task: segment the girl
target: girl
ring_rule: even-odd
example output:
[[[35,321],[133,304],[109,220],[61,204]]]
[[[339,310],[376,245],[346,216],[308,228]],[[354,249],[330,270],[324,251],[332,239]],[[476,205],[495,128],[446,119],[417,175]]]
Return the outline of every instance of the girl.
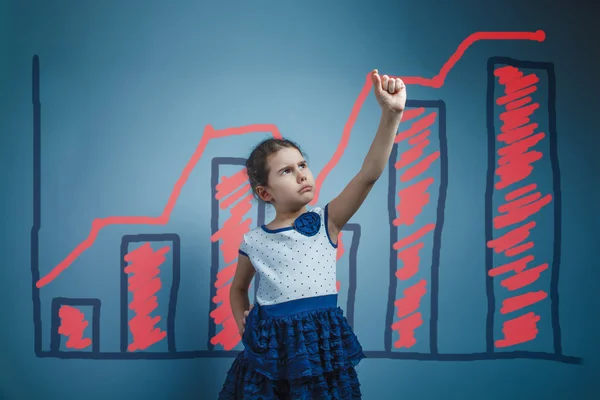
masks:
[[[259,199],[274,206],[276,213],[274,221],[245,233],[240,247],[237,267],[230,291],[232,313],[238,326],[244,347],[231,366],[220,394],[219,399],[361,399],[360,384],[354,367],[365,357],[360,344],[337,303],[336,274],[336,253],[338,233],[360,207],[387,164],[406,103],[406,89],[402,80],[379,75],[376,69],[370,73],[376,98],[382,109],[380,124],[372,144],[359,172],[339,195],[322,208],[316,207],[307,212],[306,206],[314,198],[314,178],[299,147],[289,140],[267,139],[254,149],[245,164],[252,189]],[[249,306],[248,288],[256,272],[260,277],[255,306]]]

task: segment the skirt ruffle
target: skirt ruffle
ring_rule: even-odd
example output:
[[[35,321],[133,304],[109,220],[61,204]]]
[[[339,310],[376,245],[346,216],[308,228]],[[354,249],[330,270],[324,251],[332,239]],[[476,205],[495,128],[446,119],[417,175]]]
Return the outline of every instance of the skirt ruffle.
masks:
[[[353,367],[316,376],[308,376],[291,381],[284,379],[273,381],[253,369],[243,350],[237,356],[227,374],[225,382],[219,396],[218,400],[268,400],[273,399],[284,400],[356,400],[362,398],[359,381],[356,372]]]
[[[365,356],[358,340],[339,307],[327,307],[301,311],[281,316],[266,316],[261,307],[256,305],[247,317],[246,328],[242,340],[245,348],[235,359],[228,373],[219,400],[230,399],[361,399],[360,386],[355,367]]]
[[[361,346],[339,307],[297,313],[290,316],[259,319],[256,314],[250,315],[244,336],[244,344],[246,349],[247,357],[255,370],[272,380],[286,379],[292,380],[308,376],[317,376],[329,372],[347,369],[356,366],[364,356]]]

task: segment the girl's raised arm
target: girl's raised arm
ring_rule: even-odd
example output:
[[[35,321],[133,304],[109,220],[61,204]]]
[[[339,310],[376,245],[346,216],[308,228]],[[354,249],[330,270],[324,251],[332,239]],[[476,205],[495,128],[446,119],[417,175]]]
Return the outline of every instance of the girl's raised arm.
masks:
[[[406,86],[400,78],[390,78],[386,75],[380,77],[376,69],[371,74],[376,98],[382,109],[380,123],[376,134],[359,172],[347,185],[339,195],[328,204],[328,229],[332,238],[336,238],[340,231],[361,206],[375,183],[381,175],[389,159],[396,135],[403,113],[406,101]]]

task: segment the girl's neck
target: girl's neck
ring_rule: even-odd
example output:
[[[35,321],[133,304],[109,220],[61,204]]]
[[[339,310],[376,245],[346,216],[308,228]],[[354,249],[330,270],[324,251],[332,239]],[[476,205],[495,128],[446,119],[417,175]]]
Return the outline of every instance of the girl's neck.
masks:
[[[276,215],[273,221],[268,224],[267,228],[271,229],[275,229],[292,226],[294,222],[299,216],[307,211],[306,205],[299,210],[293,211],[276,211]]]

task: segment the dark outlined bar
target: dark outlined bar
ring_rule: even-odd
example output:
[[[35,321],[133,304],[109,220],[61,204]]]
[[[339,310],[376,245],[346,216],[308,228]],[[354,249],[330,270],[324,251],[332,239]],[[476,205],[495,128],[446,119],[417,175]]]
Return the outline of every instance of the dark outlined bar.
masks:
[[[403,291],[423,280],[426,282],[425,288],[426,292],[422,299],[428,299],[424,303],[430,305],[427,310],[423,302],[415,312],[421,312],[423,324],[415,329],[416,347],[424,349],[416,353],[438,353],[437,342],[438,295],[439,285],[439,265],[442,231],[444,219],[444,210],[446,198],[448,166],[446,128],[446,112],[445,103],[440,100],[407,100],[406,109],[425,109],[424,113],[407,123],[408,127],[402,131],[415,129],[415,133],[410,137],[416,139],[427,130],[431,131],[425,140],[431,141],[424,149],[422,155],[401,169],[403,173],[439,150],[439,157],[428,166],[421,177],[416,176],[404,182],[400,182],[400,171],[396,167],[400,154],[420,144],[409,145],[407,138],[394,145],[388,166],[389,174],[388,207],[390,227],[390,281],[384,343],[386,352],[390,352],[390,358],[395,358],[396,352],[409,353],[404,349],[394,349],[393,342],[394,331],[391,326],[397,321],[395,300],[405,298]],[[415,223],[409,226],[403,225],[396,227],[392,222],[401,216],[396,210],[399,188],[406,188],[426,178],[433,178],[433,182],[428,186],[427,191],[432,198],[415,218]],[[404,267],[398,257],[399,252],[417,243],[420,238],[398,250],[393,249],[394,244],[417,233],[421,228],[434,223],[434,229],[422,235],[426,244],[418,251],[420,260],[416,274],[403,282],[395,275],[400,268]],[[438,116],[430,123],[426,123],[435,111]],[[423,124],[418,132],[412,124]],[[422,332],[424,326],[428,332],[428,338]],[[400,319],[405,320],[415,313],[412,313]],[[398,287],[401,281],[403,287]],[[434,128],[437,127],[437,136]],[[404,231],[401,236],[399,231]],[[402,151],[398,150],[401,145]]]
[[[211,168],[211,236],[220,230],[220,223],[219,219],[220,211],[220,202],[217,198],[217,187],[220,177],[220,170],[222,167],[235,166],[245,168],[245,158],[235,157],[216,157],[212,159]],[[217,327],[211,315],[217,307],[213,300],[217,294],[217,289],[215,285],[220,268],[221,252],[219,248],[219,241],[215,241],[211,243],[211,262],[210,285],[209,313],[208,316],[208,334],[207,347],[210,351],[214,350],[215,345],[211,343],[211,339],[217,334]],[[257,208],[257,220],[256,227],[265,223],[265,205],[260,201]],[[259,282],[259,277],[257,273],[252,282],[255,299]]]
[[[76,355],[80,353],[94,354],[98,354],[100,350],[100,311],[101,303],[99,299],[91,298],[71,298],[57,297],[52,300],[51,309],[51,324],[50,355],[61,358],[77,358]],[[91,334],[92,346],[91,352],[87,350],[61,350],[61,336],[58,331],[61,324],[61,319],[59,315],[59,311],[62,306],[70,306],[76,308],[90,307],[92,310],[92,317],[90,322],[92,335]]]
[[[32,284],[33,317],[34,333],[34,352],[39,358],[42,354],[42,329],[41,308],[40,289],[35,285],[40,278],[39,263],[39,233],[41,226],[41,113],[40,90],[40,72],[39,57],[35,55],[32,61],[32,93],[33,115],[33,222],[30,235],[30,252]]]
[[[505,350],[496,348],[494,339],[501,339],[501,327],[496,324],[498,320],[497,309],[502,304],[497,304],[497,297],[500,293],[503,299],[519,294],[549,288],[549,297],[536,304],[501,317],[505,321],[533,310],[538,316],[540,311],[545,312],[543,305],[549,303],[553,352],[557,357],[562,355],[561,332],[559,319],[558,284],[561,253],[561,196],[560,171],[558,159],[556,125],[556,81],[553,63],[525,61],[504,57],[493,57],[488,60],[487,71],[488,76],[487,105],[488,157],[487,184],[485,198],[486,289],[488,304],[486,334],[486,348],[488,352],[501,352]],[[496,69],[503,66],[511,66],[520,70],[525,74],[535,73],[541,81],[534,84],[547,90],[547,99],[542,98],[538,91],[527,95],[532,98],[532,102],[538,101],[540,107],[531,114],[530,123],[538,123],[539,127],[532,134],[544,132],[546,136],[530,150],[542,151],[547,146],[548,152],[541,159],[532,163],[533,170],[530,177],[505,189],[498,190],[494,186],[497,180],[496,173],[498,166],[498,149],[506,144],[498,142],[497,134],[501,132],[502,121],[496,117],[496,112],[503,112],[505,107],[496,104],[496,99],[505,95],[494,73]],[[549,193],[553,196],[551,202],[539,211],[538,219],[531,217],[522,222],[495,232],[493,224],[494,217],[498,215],[496,211],[498,199],[512,191],[529,183],[536,183],[538,187],[527,195],[539,191],[542,197]],[[525,288],[511,292],[504,288],[500,288],[497,282],[515,273],[509,273],[492,277],[488,274],[491,269],[534,253],[536,258],[526,269],[548,262],[550,271],[543,271],[537,281]],[[497,254],[486,244],[509,230],[534,220],[538,225],[531,230],[531,237],[523,242],[533,241],[537,247],[508,259]],[[522,348],[536,345],[537,338],[518,346]],[[542,315],[537,325],[540,330],[544,330],[544,319],[547,315]],[[543,175],[552,174],[549,185],[543,185]],[[550,249],[539,255],[539,246],[545,246]],[[549,273],[549,286],[540,284]],[[544,174],[539,173],[540,168],[544,168]],[[542,219],[542,212],[549,215]],[[547,162],[548,167],[542,166]],[[546,223],[553,226],[541,225]]]
[[[128,319],[129,312],[128,305],[129,294],[128,287],[128,274],[125,273],[125,269],[128,265],[124,258],[129,252],[129,245],[135,243],[170,242],[172,255],[172,277],[167,314],[167,326],[166,330],[167,334],[168,352],[171,353],[176,352],[175,319],[178,293],[180,281],[180,238],[178,234],[166,233],[164,234],[149,234],[127,235],[123,236],[121,244],[120,255],[120,274],[121,278],[120,293],[121,297],[120,302],[121,323],[120,326],[120,350],[122,355],[127,354],[127,349],[129,340]]]
[[[352,239],[349,247],[344,248],[344,253],[338,262],[338,270],[339,270],[341,260],[347,257],[348,267],[348,278],[346,282],[341,285],[342,294],[338,293],[338,301],[344,302],[342,300],[346,298],[345,311],[346,318],[350,326],[354,327],[355,304],[357,285],[357,253],[360,245],[361,229],[360,225],[356,223],[347,223],[342,230],[342,239],[345,247],[348,244],[346,232],[352,232]],[[337,275],[341,275],[338,271]]]

